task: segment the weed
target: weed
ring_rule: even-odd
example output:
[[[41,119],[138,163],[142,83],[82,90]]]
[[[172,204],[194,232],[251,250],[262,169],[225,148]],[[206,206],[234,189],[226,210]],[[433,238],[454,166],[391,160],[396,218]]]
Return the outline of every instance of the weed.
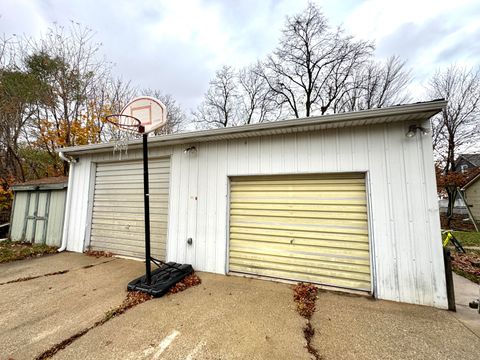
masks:
[[[43,244],[35,244],[24,242],[2,241],[4,242],[0,242],[0,263],[3,263],[31,258],[42,256],[48,254],[53,254],[57,252],[57,248]]]

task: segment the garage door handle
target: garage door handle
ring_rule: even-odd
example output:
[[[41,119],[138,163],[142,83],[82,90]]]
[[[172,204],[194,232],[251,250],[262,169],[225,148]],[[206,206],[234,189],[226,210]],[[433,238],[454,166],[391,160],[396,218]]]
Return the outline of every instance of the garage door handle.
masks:
[[[291,239],[290,242],[290,244],[293,244],[294,240],[295,239]]]

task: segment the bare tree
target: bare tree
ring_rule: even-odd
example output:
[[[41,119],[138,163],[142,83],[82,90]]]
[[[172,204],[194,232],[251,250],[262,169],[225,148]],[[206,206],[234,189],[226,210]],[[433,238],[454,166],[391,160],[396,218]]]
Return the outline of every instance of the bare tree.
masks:
[[[350,80],[350,86],[345,87],[344,93],[336,99],[334,107],[336,112],[347,111],[355,111],[375,108],[379,108],[409,101],[409,96],[406,90],[411,81],[411,71],[405,69],[405,61],[403,61],[397,56],[392,56],[384,62],[370,61],[364,66],[358,68],[352,75]]]
[[[434,144],[434,150],[443,166],[443,174],[446,179],[454,179],[456,171],[456,161],[458,149],[467,150],[471,146],[478,143],[480,136],[480,68],[470,69],[460,68],[456,66],[451,66],[444,71],[437,71],[430,81],[428,88],[430,98],[445,98],[448,102],[447,107],[437,116],[432,119],[432,128]],[[446,186],[449,203],[447,215],[449,223],[453,213],[453,206],[457,193],[453,186]]]
[[[210,81],[210,85],[204,97],[203,101],[195,112],[193,112],[193,116],[199,126],[210,127],[224,127],[237,125],[237,119],[238,97],[235,71],[232,67],[224,66],[216,72],[214,79]]]
[[[437,116],[432,119],[432,126],[435,152],[443,163],[445,172],[454,171],[456,166],[455,162],[458,149],[467,150],[472,145],[476,144],[480,137],[480,68],[470,69],[460,68],[456,66],[451,66],[444,71],[437,71],[430,81],[428,88],[428,93],[431,98],[445,98],[448,102],[448,106]]]
[[[187,124],[187,118],[185,112],[181,106],[174,97],[170,94],[165,94],[159,90],[146,89],[142,91],[143,95],[151,96],[158,99],[165,105],[167,112],[167,122],[165,126],[155,131],[155,135],[160,135],[171,134],[180,132],[184,131]]]
[[[260,123],[260,122],[275,120],[279,117],[279,108],[275,102],[274,95],[270,89],[266,80],[262,75],[263,71],[261,62],[256,65],[240,69],[238,73],[238,89],[240,99],[239,104],[239,119],[242,124]]]
[[[371,56],[373,45],[368,42],[358,41],[349,36],[345,36],[342,29],[330,30],[327,20],[316,5],[310,3],[305,11],[297,15],[288,18],[279,45],[272,55],[270,55],[264,63],[265,68],[264,77],[270,88],[277,96],[278,105],[286,105],[294,117],[311,116],[314,111],[319,110],[322,115],[329,110],[333,103],[342,93],[352,73]]]
[[[110,75],[111,64],[98,54],[101,44],[94,41],[95,34],[92,30],[77,23],[72,23],[67,29],[56,25],[50,29],[46,36],[38,41],[31,41],[32,54],[27,57],[26,63],[31,72],[36,74],[39,79],[49,84],[48,95],[50,100],[41,104],[37,108],[37,130],[41,135],[45,134],[45,129],[56,134],[57,136],[40,136],[43,148],[53,157],[57,156],[53,148],[60,146],[67,146],[98,141],[98,129],[95,125],[91,130],[87,132],[92,138],[85,138],[85,131],[81,131],[81,137],[74,131],[89,125],[81,122],[98,89],[98,84],[104,82]]]

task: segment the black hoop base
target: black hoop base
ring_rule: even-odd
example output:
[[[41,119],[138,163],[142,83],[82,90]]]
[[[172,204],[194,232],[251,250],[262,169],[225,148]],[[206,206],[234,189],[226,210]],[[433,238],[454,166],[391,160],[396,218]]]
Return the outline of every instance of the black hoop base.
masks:
[[[193,272],[192,266],[187,264],[181,264],[170,262],[151,272],[151,279],[149,283],[147,280],[147,276],[145,275],[131,281],[127,286],[127,290],[132,291],[141,291],[151,295],[154,297],[160,297],[166,294],[172,286]]]

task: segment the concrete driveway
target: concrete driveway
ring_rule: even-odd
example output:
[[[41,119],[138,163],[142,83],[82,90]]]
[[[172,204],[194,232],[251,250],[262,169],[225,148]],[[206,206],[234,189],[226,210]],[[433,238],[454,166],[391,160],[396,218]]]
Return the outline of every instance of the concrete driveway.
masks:
[[[307,322],[296,313],[293,301],[291,285],[243,278],[200,273],[202,284],[183,292],[143,303],[87,333],[55,355],[55,359],[312,359],[306,349],[302,330]],[[87,327],[103,317],[105,312],[121,303],[125,296],[125,283],[143,272],[143,263],[123,259],[105,258],[96,259],[82,255],[66,253],[42,258],[0,265],[0,359],[30,359]],[[316,332],[312,342],[324,359],[354,358],[365,359],[478,359],[480,339],[450,313],[432,308],[408,305],[325,292],[321,292],[317,301],[317,310],[311,321]],[[70,270],[65,273],[5,284],[11,280],[56,272],[60,270]]]

